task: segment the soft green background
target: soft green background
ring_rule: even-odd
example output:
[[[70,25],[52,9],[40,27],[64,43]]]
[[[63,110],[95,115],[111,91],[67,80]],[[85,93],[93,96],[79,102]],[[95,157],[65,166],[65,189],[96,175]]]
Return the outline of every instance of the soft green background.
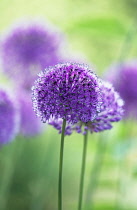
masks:
[[[65,33],[68,44],[73,54],[82,54],[92,66],[94,66],[99,75],[103,75],[108,66],[120,59],[121,55],[125,59],[136,58],[137,54],[137,37],[136,33],[137,29],[136,22],[137,0],[49,0],[28,0],[0,0],[0,24],[1,36],[16,21],[25,17],[31,18],[36,18],[47,19],[60,28]],[[43,134],[32,139],[30,138],[17,137],[15,141],[2,147],[0,151],[0,210],[57,210],[57,191],[58,171],[59,153],[60,137],[55,130],[45,125],[45,130]],[[136,122],[131,121],[129,122],[122,122],[114,124],[114,128],[110,131],[103,132],[105,133],[89,135],[88,153],[85,180],[83,210],[115,210],[137,210],[137,180],[136,182],[137,171]],[[63,202],[64,210],[77,210],[79,180],[81,163],[83,135],[74,134],[65,139],[64,173],[63,176]],[[67,54],[68,47],[64,48],[64,52]],[[99,181],[97,186],[98,177]]]

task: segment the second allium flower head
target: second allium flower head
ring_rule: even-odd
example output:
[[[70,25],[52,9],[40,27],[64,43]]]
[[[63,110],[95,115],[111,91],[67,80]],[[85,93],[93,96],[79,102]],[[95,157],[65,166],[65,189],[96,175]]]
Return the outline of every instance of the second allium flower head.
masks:
[[[60,119],[58,118],[64,119],[73,124],[82,121],[84,124],[95,119],[97,115],[100,110],[100,107],[102,102],[100,90],[99,85],[100,87],[100,82],[96,76],[93,72],[89,70],[87,66],[73,63],[66,63],[64,64],[59,64],[53,67],[51,67],[40,73],[38,79],[32,89],[33,91],[33,98],[32,96],[34,110],[39,117],[40,117],[43,122],[49,121],[51,118],[56,119]]]

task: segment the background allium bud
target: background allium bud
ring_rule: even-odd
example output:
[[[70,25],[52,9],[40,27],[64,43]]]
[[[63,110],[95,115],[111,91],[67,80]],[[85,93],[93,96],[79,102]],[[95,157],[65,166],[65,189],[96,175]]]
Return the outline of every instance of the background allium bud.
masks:
[[[41,24],[38,22],[31,22],[27,23],[25,22],[19,24],[11,29],[7,35],[3,38],[2,42],[1,51],[1,55],[2,65],[4,70],[11,78],[15,79],[18,84],[26,88],[30,88],[32,85],[36,77],[38,72],[51,65],[56,65],[59,61],[60,51],[62,40],[62,36],[60,32],[55,28],[51,26],[47,23],[48,24]]]
[[[65,133],[66,135],[70,135],[73,131],[74,130],[78,133],[82,133],[84,134],[88,131],[86,130],[90,130],[91,133],[95,132],[99,132],[113,128],[112,127],[112,122],[115,122],[120,121],[123,115],[123,101],[120,97],[118,93],[116,91],[115,92],[113,87],[110,83],[102,81],[101,85],[100,86],[102,94],[103,99],[103,103],[102,103],[100,112],[98,114],[94,120],[86,123],[84,123],[80,121],[77,123],[73,125],[72,125],[68,123],[66,127]],[[56,120],[52,120],[48,123],[51,125],[58,130],[59,130],[59,133],[61,133],[62,125],[62,120],[60,119]]]
[[[130,117],[137,118],[137,60],[132,61],[123,63],[116,64],[110,67],[109,71],[107,73],[106,78],[113,83],[113,84],[115,88],[123,99],[125,103],[124,110],[125,108],[125,117]]]
[[[0,88],[0,144],[4,144],[9,142],[14,139],[17,134],[17,133],[19,129],[19,111],[17,106],[14,101],[11,97],[8,92],[3,89]]]
[[[40,134],[40,133],[42,130],[42,123],[39,118],[37,118],[32,108],[31,94],[28,92],[24,92],[22,89],[17,96],[18,97],[17,99],[19,103],[20,109],[20,115],[21,119],[20,128],[20,133],[24,136],[34,136]]]
[[[88,122],[94,120],[100,110],[101,98],[99,86],[99,81],[95,74],[89,70],[87,66],[78,64],[68,63],[63,64],[59,64],[55,66],[49,68],[39,74],[39,77],[32,88],[33,92],[33,106],[36,113],[41,119],[44,122],[48,121],[50,118],[57,119],[59,118],[64,119],[72,123],[76,123],[80,121],[84,122]]]

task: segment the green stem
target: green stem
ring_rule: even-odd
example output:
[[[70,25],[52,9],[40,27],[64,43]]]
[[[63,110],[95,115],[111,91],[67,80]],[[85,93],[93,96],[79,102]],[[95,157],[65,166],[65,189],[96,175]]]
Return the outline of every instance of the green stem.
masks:
[[[87,132],[84,136],[83,149],[82,164],[81,171],[80,184],[79,193],[79,197],[78,210],[81,210],[82,209],[82,205],[83,193],[84,181],[85,167],[86,159],[87,145],[87,141],[88,137],[87,139],[88,130]]]
[[[65,137],[64,133],[65,134],[66,121],[65,119],[63,120],[62,129],[61,139],[60,150],[60,157],[59,168],[59,172],[58,187],[58,210],[62,210],[62,175],[63,161],[63,157],[64,143],[64,135]]]

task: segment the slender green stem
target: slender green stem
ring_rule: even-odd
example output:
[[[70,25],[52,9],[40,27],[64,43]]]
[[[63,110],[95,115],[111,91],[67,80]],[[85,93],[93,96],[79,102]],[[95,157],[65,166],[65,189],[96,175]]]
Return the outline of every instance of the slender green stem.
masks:
[[[83,145],[84,143],[83,147],[83,151],[82,162],[81,173],[80,182],[79,195],[78,210],[81,210],[82,209],[82,205],[83,193],[84,181],[85,167],[86,159],[87,145],[87,141],[88,137],[87,139],[88,130],[87,132],[84,136],[84,140]]]
[[[65,119],[63,120],[62,129],[61,139],[60,150],[60,155],[59,168],[59,172],[58,187],[58,210],[62,210],[62,175],[63,163],[63,159],[64,143],[64,135],[65,137],[64,133],[65,134],[66,121]]]

